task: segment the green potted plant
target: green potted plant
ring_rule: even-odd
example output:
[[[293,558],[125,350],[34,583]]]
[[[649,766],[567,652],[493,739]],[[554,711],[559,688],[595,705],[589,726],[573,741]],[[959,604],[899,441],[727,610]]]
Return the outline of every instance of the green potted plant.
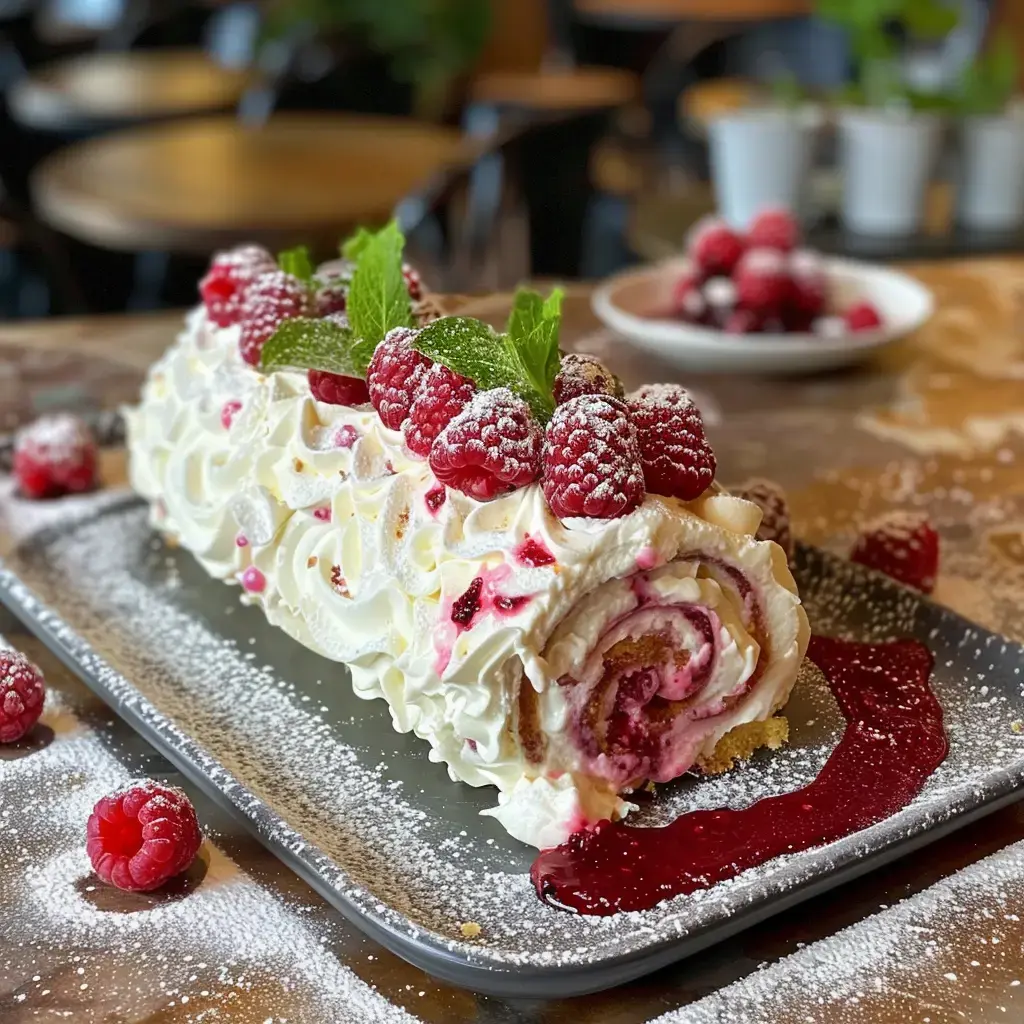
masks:
[[[1019,73],[1018,59],[1011,39],[1000,35],[988,51],[982,54],[965,69],[960,80],[956,98],[960,120],[961,163],[958,196],[958,219],[965,226],[981,230],[1005,231],[1019,227],[1024,219],[1024,111],[1014,101],[1018,91]]]
[[[854,83],[842,94],[838,120],[841,171],[843,188],[842,215],[844,225],[857,233],[894,236],[912,234],[921,228],[928,185],[941,140],[943,100],[916,94],[905,82],[900,49],[908,43],[939,41],[958,25],[959,11],[939,0],[818,0],[819,15],[845,27],[849,35],[855,68]]]
[[[371,51],[388,59],[391,74],[396,80],[413,85],[415,111],[423,117],[436,117],[442,113],[452,82],[471,67],[486,43],[491,25],[491,0],[273,0],[268,9],[266,30],[269,37],[284,36],[306,27],[325,35],[342,35]]]

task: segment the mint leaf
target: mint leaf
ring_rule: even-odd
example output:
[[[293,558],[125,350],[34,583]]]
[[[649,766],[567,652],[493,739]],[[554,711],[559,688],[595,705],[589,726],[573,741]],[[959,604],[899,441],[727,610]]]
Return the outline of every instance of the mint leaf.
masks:
[[[540,375],[530,373],[524,365],[522,351],[510,334],[499,334],[488,325],[476,319],[464,317],[444,317],[434,321],[419,331],[412,343],[414,347],[435,361],[472,380],[483,390],[507,386],[526,401],[537,418],[544,422],[550,418],[554,405],[550,386],[545,387],[540,381],[546,379],[548,373],[546,361]],[[550,332],[549,325],[531,333],[539,350],[540,344],[537,334]],[[525,301],[519,315],[524,324],[531,314]],[[558,354],[556,342],[553,357],[557,366]],[[537,295],[537,303],[543,309],[545,305]],[[542,314],[537,322],[545,320]]]
[[[533,390],[553,404],[552,392],[554,379],[559,370],[560,360],[558,344],[563,293],[560,289],[555,289],[546,300],[534,291],[521,288],[516,293],[507,327],[507,333],[518,355],[523,374]]]
[[[283,369],[319,370],[348,376],[364,376],[366,366],[358,363],[352,330],[327,319],[294,318],[283,322],[265,344],[261,352],[260,367],[265,373]]]
[[[357,232],[344,242],[341,247],[341,254],[344,258],[353,262],[357,261],[364,250],[374,237],[373,233],[364,227],[357,228]]]
[[[413,327],[411,303],[402,272],[402,255],[405,238],[393,220],[389,225],[366,240],[361,250],[348,292],[346,309],[355,337],[375,347],[391,329],[401,326]]]
[[[292,249],[286,250],[278,254],[278,264],[281,270],[292,275],[305,282],[311,281],[313,276],[313,267],[310,257],[308,247],[301,245]]]

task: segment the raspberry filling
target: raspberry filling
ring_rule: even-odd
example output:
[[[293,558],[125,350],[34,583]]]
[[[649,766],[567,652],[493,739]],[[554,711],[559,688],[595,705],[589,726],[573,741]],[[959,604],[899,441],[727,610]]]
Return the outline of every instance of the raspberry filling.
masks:
[[[581,758],[581,771],[606,779],[618,790],[634,787],[646,780],[668,782],[691,768],[714,725],[714,718],[732,709],[758,682],[764,653],[759,613],[750,583],[733,567],[706,563],[691,585],[698,588],[702,581],[732,599],[717,606],[661,594],[657,578],[642,572],[627,581],[634,595],[634,606],[624,610],[604,627],[578,670],[559,679],[568,709],[567,737]]]

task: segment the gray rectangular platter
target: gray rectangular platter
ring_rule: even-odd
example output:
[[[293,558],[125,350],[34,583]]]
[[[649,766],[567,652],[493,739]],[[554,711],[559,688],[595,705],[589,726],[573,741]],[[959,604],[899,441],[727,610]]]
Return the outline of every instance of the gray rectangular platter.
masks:
[[[916,636],[936,653],[933,685],[944,707],[951,752],[914,803],[884,822],[825,847],[779,858],[710,889],[671,900],[647,912],[592,919],[561,913],[538,902],[527,875],[533,853],[477,812],[494,803],[495,793],[451,782],[443,766],[428,761],[425,743],[393,732],[385,703],[354,697],[345,667],[318,657],[266,624],[260,611],[237,604],[238,592],[208,578],[186,552],[169,548],[147,527],[145,508],[134,499],[103,496],[96,506],[25,540],[0,569],[0,598],[105,700],[208,794],[239,816],[259,839],[352,921],[395,953],[441,978],[491,995],[553,999],[612,987],[668,964],[935,839],[1016,799],[1024,774],[1024,649],[867,572],[809,547],[799,550],[797,576],[815,631],[866,640]],[[638,813],[642,824],[664,824],[686,808],[742,805],[810,782],[842,732],[842,719],[821,676],[806,665],[787,711],[793,732],[791,746],[714,779],[686,779],[662,788]],[[480,937],[467,940],[460,925],[478,923]]]

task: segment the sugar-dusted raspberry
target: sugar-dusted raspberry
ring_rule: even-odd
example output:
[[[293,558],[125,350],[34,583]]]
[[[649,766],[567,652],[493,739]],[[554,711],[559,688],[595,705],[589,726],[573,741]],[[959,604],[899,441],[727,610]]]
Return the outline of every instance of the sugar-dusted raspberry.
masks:
[[[419,302],[423,297],[425,289],[424,289],[421,277],[417,269],[408,264],[403,264],[402,273],[410,299],[414,302]]]
[[[202,838],[194,809],[187,795],[179,789],[147,780],[99,800],[88,820],[86,849],[94,870],[100,879],[121,889],[132,891],[149,891],[189,868],[201,844]]]
[[[258,365],[263,346],[283,321],[301,316],[312,316],[315,312],[311,289],[306,283],[292,275],[280,270],[273,270],[256,278],[249,287],[242,306],[241,318],[240,352],[244,360],[251,365]]]
[[[25,736],[33,727],[42,713],[45,697],[45,682],[41,671],[21,653],[3,649],[0,653],[0,744],[13,743]]]
[[[827,300],[827,278],[823,262],[818,255],[807,250],[798,250],[789,257],[788,268],[791,281],[789,297],[783,312],[783,318],[788,330],[810,331],[813,324],[825,311]]]
[[[428,458],[435,439],[451,420],[465,408],[477,390],[473,382],[440,364],[433,364],[422,378],[416,395],[403,426],[406,443],[411,452],[423,458]]]
[[[337,374],[324,371],[309,370],[307,376],[311,391],[315,400],[328,404],[354,407],[369,402],[369,393],[366,383],[362,378]]]
[[[925,594],[933,590],[939,567],[939,536],[926,514],[915,510],[894,510],[880,516],[866,524],[856,541],[850,555],[851,560],[881,572]]]
[[[758,539],[777,542],[789,558],[793,555],[793,545],[788,501],[784,490],[777,482],[764,478],[751,478],[737,488],[732,489],[734,494],[758,505],[762,512],[762,519],[756,535]]]
[[[553,395],[557,406],[585,394],[596,394],[622,398],[624,393],[621,381],[598,359],[594,356],[582,353],[568,353],[561,358],[560,369],[554,380]]]
[[[542,442],[542,435],[525,402],[505,387],[477,393],[463,411],[450,422],[434,441],[429,456],[430,467],[439,481],[478,500],[485,501],[531,483],[539,473]]]
[[[215,255],[206,274],[200,282],[199,290],[209,318],[220,327],[228,327],[238,322],[241,314],[242,304],[248,287],[259,276],[277,268],[274,259],[265,248],[255,245],[244,245],[235,249]]]
[[[764,326],[764,319],[750,309],[742,308],[733,310],[725,320],[722,327],[726,333],[735,334],[747,334],[759,332]]]
[[[406,419],[423,377],[433,364],[429,358],[413,348],[412,343],[418,332],[414,329],[400,327],[392,330],[376,347],[368,369],[367,382],[371,401],[385,426],[398,431]]]
[[[768,208],[759,213],[749,227],[747,234],[749,246],[753,248],[766,248],[788,253],[795,249],[800,244],[801,234],[799,222],[790,211],[780,208]]]
[[[40,418],[18,431],[14,441],[13,470],[21,493],[30,498],[40,499],[87,491],[96,487],[98,482],[98,454],[96,442],[90,429],[80,418],[67,414],[55,414]]]
[[[543,491],[551,511],[560,518],[585,517],[607,519],[626,515],[641,505],[646,495],[636,433],[623,402],[604,395],[582,395],[558,406],[546,429],[543,459]]]
[[[337,261],[318,269],[314,279],[314,298],[317,314],[321,316],[344,313],[347,308],[347,298],[355,265],[346,261]]]
[[[688,238],[688,254],[704,276],[719,275],[729,276],[744,253],[745,245],[743,238],[722,220],[717,218],[706,218],[695,225]]]
[[[877,330],[883,326],[883,319],[874,305],[867,301],[861,301],[846,311],[844,319],[849,330],[856,332],[860,331]]]
[[[736,288],[738,304],[764,316],[777,316],[788,302],[791,292],[791,281],[785,256],[774,250],[761,248],[748,250],[738,264],[733,278]]]
[[[632,421],[636,428],[647,492],[688,500],[698,498],[713,482],[716,469],[715,455],[705,436],[702,417],[688,392],[680,386],[668,384],[656,384],[643,387],[627,396],[627,403]]]

